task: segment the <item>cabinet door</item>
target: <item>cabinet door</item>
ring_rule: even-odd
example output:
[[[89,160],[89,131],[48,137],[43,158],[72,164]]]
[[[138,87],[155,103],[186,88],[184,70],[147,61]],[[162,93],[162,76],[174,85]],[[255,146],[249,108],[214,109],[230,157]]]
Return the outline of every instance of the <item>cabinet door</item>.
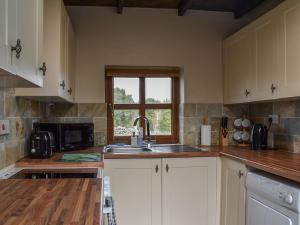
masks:
[[[283,18],[281,13],[278,13],[278,10],[274,10],[274,11],[261,18],[257,21],[255,26],[256,42],[256,48],[257,52],[256,56],[257,82],[257,96],[256,100],[268,100],[277,98],[281,96],[282,89],[284,82],[284,33]]]
[[[300,82],[300,60],[299,62],[300,54],[300,42],[299,44],[300,36],[300,2],[297,0],[293,0],[285,2],[283,6],[284,8],[284,16],[285,38],[285,54],[286,52],[285,59],[286,66],[285,77],[285,92],[284,97],[291,97],[300,96],[300,92],[299,88]]]
[[[17,74],[27,80],[39,86],[43,86],[43,78],[38,69],[40,65],[41,61],[40,57],[42,41],[42,37],[43,11],[43,1],[37,0],[17,0],[17,37],[20,41],[22,48],[21,54],[19,59],[16,58],[15,53],[13,57],[15,65],[17,69]],[[15,44],[18,42],[15,40]]]
[[[221,201],[221,225],[245,225],[245,200],[246,196],[245,181],[246,168],[244,164],[226,158],[222,158],[222,172]]]
[[[219,221],[218,218],[218,193],[217,170],[217,158],[182,158],[178,159],[163,159],[163,202],[163,225],[217,225]]]
[[[14,74],[15,74],[15,71],[12,65],[11,58],[11,51],[10,44],[14,44],[9,41],[9,36],[13,36],[15,41],[17,25],[16,22],[16,16],[17,12],[16,11],[17,1],[15,0],[0,0],[0,74],[3,72],[5,75],[7,71],[8,72]],[[4,70],[4,71],[1,71],[1,69]]]
[[[59,3],[63,6],[61,6],[62,13],[61,11],[61,28],[60,35],[61,33],[60,40],[60,44],[61,42],[60,49],[60,80],[61,80],[59,88],[59,95],[66,99],[67,99],[67,53],[67,14],[64,6],[62,5],[64,4],[63,2]]]
[[[67,63],[66,67],[67,67],[66,73],[67,77],[66,79],[67,81],[67,85],[68,99],[71,103],[74,99],[74,76],[75,76],[74,72],[75,62],[74,64],[75,56],[75,36],[72,24],[69,17],[67,15],[67,57],[66,61]]]
[[[247,28],[236,35],[225,41],[224,46],[225,81],[225,87],[224,91],[225,103],[236,103],[247,102],[251,101],[254,97],[254,90],[256,81],[255,70],[255,38],[254,34],[252,30]]]
[[[112,159],[110,160],[105,160],[105,167],[104,172],[105,176],[110,176],[111,182],[112,195],[114,199],[117,221],[118,224],[127,225],[161,225],[161,159]]]

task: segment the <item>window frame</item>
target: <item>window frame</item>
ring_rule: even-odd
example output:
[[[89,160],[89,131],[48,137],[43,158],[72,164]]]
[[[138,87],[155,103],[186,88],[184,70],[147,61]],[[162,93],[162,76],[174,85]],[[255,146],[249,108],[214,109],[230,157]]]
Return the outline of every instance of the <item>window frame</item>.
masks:
[[[174,144],[179,143],[179,77],[172,74],[171,75],[162,71],[155,75],[151,74],[147,75],[147,72],[143,71],[135,71],[131,71],[130,75],[122,72],[108,75],[105,76],[105,86],[107,110],[107,140],[108,144],[121,143],[130,144],[130,136],[114,136],[113,114],[113,110],[131,109],[135,109],[139,110],[141,116],[145,116],[146,109],[171,109],[171,113],[172,117],[171,122],[171,135],[155,135],[156,143],[161,144]],[[113,94],[113,86],[114,88],[113,79],[114,77],[127,78],[139,78],[139,84],[140,102],[137,104],[113,104],[114,97]],[[171,103],[163,103],[151,104],[145,103],[145,78],[171,78]],[[140,124],[145,133],[145,125],[144,120],[140,120]]]

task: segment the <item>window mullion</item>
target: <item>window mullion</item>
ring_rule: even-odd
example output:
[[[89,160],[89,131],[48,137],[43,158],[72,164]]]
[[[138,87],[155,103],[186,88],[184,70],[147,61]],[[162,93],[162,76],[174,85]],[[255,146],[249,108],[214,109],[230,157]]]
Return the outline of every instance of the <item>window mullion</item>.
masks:
[[[140,77],[140,114],[143,118],[145,115],[145,77]],[[145,133],[145,125],[144,120],[141,120],[141,125],[143,128]]]

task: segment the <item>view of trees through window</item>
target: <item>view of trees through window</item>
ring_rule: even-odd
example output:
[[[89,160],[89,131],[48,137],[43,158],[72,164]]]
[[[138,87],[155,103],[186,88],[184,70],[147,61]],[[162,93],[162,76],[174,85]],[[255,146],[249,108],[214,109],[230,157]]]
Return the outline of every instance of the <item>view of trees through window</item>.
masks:
[[[145,103],[150,105],[153,104],[170,104],[171,100],[171,78],[146,78],[145,83],[146,90],[145,93]],[[138,78],[115,78],[114,91],[114,104],[139,104],[140,99],[139,98],[139,85]],[[145,116],[150,120],[151,132],[152,135],[171,135],[172,131],[172,113],[171,109],[159,109],[159,107],[152,108],[145,107]],[[136,118],[140,115],[140,109],[114,109],[114,136],[130,136],[134,130],[133,123]],[[164,91],[160,91],[161,88],[164,88]]]

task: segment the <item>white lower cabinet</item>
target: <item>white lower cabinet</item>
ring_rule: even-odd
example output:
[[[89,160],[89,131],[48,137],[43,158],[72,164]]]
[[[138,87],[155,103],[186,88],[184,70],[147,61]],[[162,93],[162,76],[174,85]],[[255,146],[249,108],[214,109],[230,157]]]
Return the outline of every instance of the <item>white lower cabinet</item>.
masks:
[[[163,201],[162,200],[163,208],[163,225],[214,225],[218,224],[218,211],[217,194],[218,190],[217,171],[217,158],[198,158],[163,159],[163,175],[162,179]]]
[[[119,225],[215,225],[219,224],[219,211],[218,190],[219,184],[218,177],[218,158],[214,157],[200,157],[198,158],[188,158],[150,159],[111,159],[105,160],[105,167],[104,172],[106,176],[110,176],[112,192],[115,204],[117,221]]]
[[[222,168],[221,203],[221,225],[245,225],[246,190],[245,185],[245,178],[247,170],[245,165],[234,160],[226,158],[222,158]]]
[[[114,200],[117,222],[120,225],[161,225],[161,159],[113,159],[111,160],[105,160],[105,167],[104,172],[105,176],[110,176],[112,196],[113,196]]]

